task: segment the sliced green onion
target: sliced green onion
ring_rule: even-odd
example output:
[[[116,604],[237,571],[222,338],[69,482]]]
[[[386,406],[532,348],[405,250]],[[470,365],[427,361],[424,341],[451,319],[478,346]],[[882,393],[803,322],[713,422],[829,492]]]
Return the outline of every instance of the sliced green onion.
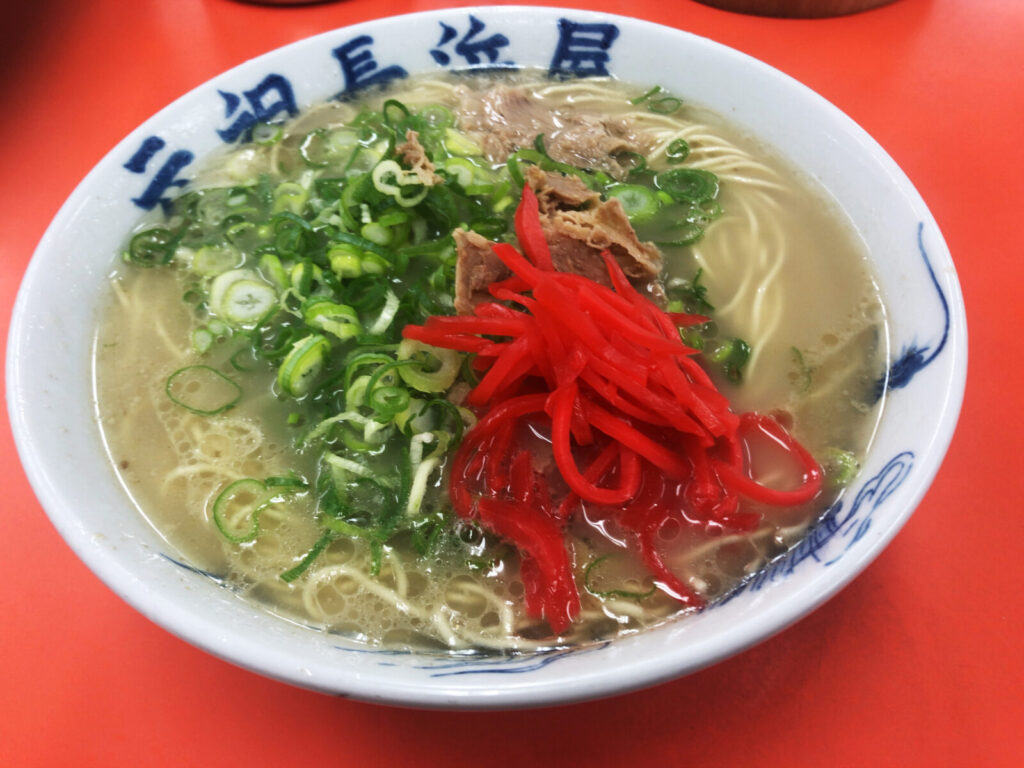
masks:
[[[426,492],[429,478],[441,463],[437,457],[432,457],[419,462],[414,471],[409,495],[404,512],[410,516],[419,515]],[[416,440],[420,436],[412,438]]]
[[[332,271],[338,278],[343,280],[360,276],[362,273],[360,252],[348,243],[330,247],[327,253],[327,257]]]
[[[584,588],[593,595],[604,598],[611,597],[640,600],[652,596],[656,591],[657,587],[654,585],[648,590],[644,592],[639,592],[619,589],[607,590],[598,590],[593,588],[591,584],[592,573],[598,565],[608,560],[611,555],[605,555],[597,558],[588,564],[584,572]]]
[[[207,416],[221,413],[235,406],[242,397],[242,387],[222,373],[207,365],[190,365],[177,370],[168,377],[165,386],[165,392],[172,402],[195,414]]]
[[[644,94],[630,100],[630,104],[637,105],[647,101],[648,110],[660,114],[670,114],[678,109],[682,104],[681,100],[673,96],[667,95],[657,99],[652,99],[652,97],[662,93],[668,92],[656,85]]]
[[[354,474],[358,476],[367,478],[371,477],[373,473],[371,469],[357,462],[345,458],[329,452],[324,454],[323,458],[333,470],[336,470],[342,473]]]
[[[395,317],[400,306],[400,301],[395,293],[388,289],[386,295],[385,302],[380,314],[374,322],[366,330],[372,335],[378,335],[382,334],[389,328]]]
[[[688,168],[681,168],[660,172],[654,178],[654,182],[657,187],[665,192],[678,202],[700,203],[714,199],[717,195],[719,190],[719,179],[714,173],[702,169]]]
[[[234,370],[241,372],[248,372],[256,369],[258,364],[257,350],[251,345],[238,348],[230,357],[228,361]]]
[[[344,341],[356,336],[363,330],[358,315],[353,307],[337,303],[326,297],[314,297],[304,303],[302,310],[303,318],[307,325],[330,333]]]
[[[225,232],[226,239],[233,244],[238,244],[243,243],[252,237],[258,238],[257,226],[253,223],[249,221],[240,221],[240,222],[230,225]]]
[[[525,181],[524,173],[519,167],[521,163],[535,164],[545,170],[556,171],[579,178],[588,188],[597,190],[611,184],[612,180],[608,175],[598,171],[590,173],[569,164],[556,161],[552,159],[546,154],[546,150],[543,151],[536,149],[520,149],[508,157],[506,161],[506,169],[514,182],[517,189],[521,189]],[[543,147],[543,134],[536,136],[535,146]]]
[[[690,326],[684,326],[678,328],[681,339],[685,345],[697,351],[703,351],[706,345],[705,339],[698,328]],[[671,308],[671,303],[669,311],[676,311]],[[681,306],[678,311],[683,311]]]
[[[345,398],[346,410],[354,412],[366,404],[367,394],[371,378],[369,375],[363,375],[356,378],[345,387]]]
[[[686,221],[681,221],[661,234],[664,239],[656,241],[658,245],[663,247],[674,246],[687,246],[695,244],[703,237],[704,231],[704,226],[696,222]]]
[[[829,481],[835,486],[842,487],[848,485],[860,471],[860,463],[855,454],[849,451],[833,447],[829,447],[826,451],[824,464]]]
[[[300,296],[304,297],[308,296],[312,293],[314,285],[318,278],[323,276],[318,266],[307,260],[303,260],[295,264],[291,269],[289,275],[289,280],[291,289]]]
[[[393,262],[395,258],[395,253],[391,250],[363,237],[352,233],[339,231],[331,234],[333,240],[353,246],[362,251],[368,251],[382,257],[389,263]]]
[[[648,109],[656,114],[669,115],[678,110],[682,105],[682,100],[676,97],[669,96],[658,99],[652,100],[648,103]]]
[[[368,402],[369,394],[375,389],[380,386],[392,386],[397,384],[398,380],[395,370],[406,364],[406,362],[394,360],[389,360],[388,363],[380,366],[371,374],[366,386],[364,401]]]
[[[211,318],[207,324],[207,328],[219,339],[229,337],[232,333],[232,328],[217,318]]]
[[[313,234],[311,224],[300,216],[290,211],[283,211],[276,214],[272,220],[273,238],[274,248],[279,255],[286,258],[300,258],[304,256]]]
[[[194,329],[191,335],[192,346],[195,351],[200,354],[204,354],[212,347],[215,340],[214,335],[205,327]]]
[[[415,365],[405,365],[398,368],[399,376],[410,386],[422,392],[443,392],[451,387],[459,373],[462,361],[459,354],[451,350],[437,348],[412,339],[403,339],[398,346],[397,357],[400,361],[414,361]]]
[[[410,219],[410,212],[403,210],[392,210],[379,216],[376,221],[381,226],[387,228],[396,227],[407,223]]]
[[[516,201],[510,196],[505,196],[498,200],[492,207],[492,211],[497,214],[509,208]]]
[[[295,341],[303,334],[303,330],[295,325],[291,324],[287,322],[267,327],[259,327],[251,332],[254,340],[254,355],[265,360],[275,361],[283,358],[287,355]]]
[[[478,177],[477,173],[478,169],[473,163],[463,157],[452,157],[445,161],[443,167],[446,172],[453,177],[456,182],[464,188],[470,187]]]
[[[184,292],[181,300],[188,304],[196,305],[197,310],[200,305],[205,305],[206,297],[205,292],[193,284],[188,287]]]
[[[354,452],[361,453],[379,452],[383,445],[382,441],[378,439],[372,440],[367,438],[365,431],[360,434],[353,428],[347,425],[343,425],[340,430],[340,436],[346,448]]]
[[[344,387],[348,389],[353,386],[353,382],[357,379],[362,371],[368,366],[375,366],[386,365],[394,362],[394,359],[388,355],[381,352],[363,351],[365,352],[359,352],[348,359],[346,365],[344,373],[343,382]]]
[[[138,265],[147,267],[168,264],[173,257],[181,235],[163,227],[155,227],[138,233],[132,237],[125,255],[126,260]]]
[[[662,92],[661,86],[656,85],[642,95],[629,100],[629,103],[637,106],[652,96]]]
[[[285,393],[294,397],[302,397],[308,393],[314,381],[323,369],[331,345],[327,338],[317,333],[301,339],[295,343],[278,370],[277,383]]]
[[[697,204],[691,212],[693,218],[706,224],[720,217],[723,212],[723,208],[717,200],[707,200]]]
[[[334,159],[349,156],[359,148],[359,139],[355,132],[344,128],[331,130],[327,135],[325,142],[325,149],[329,158]],[[322,183],[327,182],[326,178],[317,180]]]
[[[650,189],[641,185],[631,184],[616,184],[608,188],[607,193],[609,197],[615,198],[620,201],[627,216],[632,223],[642,223],[651,220],[661,207],[656,193]]]
[[[492,195],[498,187],[496,184],[485,183],[481,184],[471,184],[463,189],[467,195],[478,197]]]
[[[643,174],[647,169],[647,159],[641,154],[631,151],[624,151],[615,155],[615,160],[627,170],[628,174]]]
[[[265,146],[274,144],[280,141],[283,136],[283,128],[281,124],[259,123],[252,127],[252,142]]]
[[[453,112],[444,105],[434,104],[423,107],[418,110],[418,115],[424,119],[431,127],[439,128],[452,126],[455,120]]]
[[[213,519],[220,532],[230,541],[237,543],[249,542],[257,538],[259,531],[259,515],[271,502],[272,497],[263,482],[250,478],[245,478],[231,483],[217,497],[213,505]]]
[[[805,361],[803,354],[797,347],[793,346],[791,349],[792,356],[798,370],[795,376],[791,375],[791,379],[800,383],[799,392],[807,392],[811,387],[813,376],[813,370]]]
[[[327,131],[323,128],[319,128],[312,131],[305,136],[299,145],[298,151],[300,156],[306,165],[313,168],[323,168],[328,166],[330,161],[329,148],[327,144]]]
[[[389,99],[384,102],[381,110],[385,123],[391,126],[395,126],[410,116],[410,110],[401,102],[395,99]]]
[[[283,266],[279,257],[273,253],[264,253],[260,258],[258,267],[261,274],[267,279],[280,291],[285,290],[290,284],[290,280],[287,272]]]
[[[276,290],[253,271],[244,269],[234,269],[218,275],[211,284],[209,301],[211,310],[231,325],[237,327],[253,327],[277,305],[278,297]]]
[[[497,240],[508,228],[508,222],[503,218],[495,216],[484,216],[472,220],[468,225],[468,229],[478,233],[490,240]]]
[[[398,204],[404,207],[412,207],[423,201],[427,196],[429,192],[429,187],[421,184],[409,184],[402,187],[399,192],[394,198]]]
[[[709,314],[715,310],[715,306],[710,303],[707,295],[708,289],[702,282],[703,268],[699,268],[695,274],[692,281],[688,281],[678,278],[670,281],[666,286],[666,292],[670,300],[681,301],[685,309],[679,311],[701,314]]]
[[[345,520],[328,516],[323,516],[320,522],[329,532],[336,535],[341,534],[353,538],[370,538],[374,532],[372,529],[365,528]]]
[[[666,150],[666,158],[671,162],[676,163],[684,161],[689,155],[690,151],[690,147],[687,141],[682,138],[677,138],[669,144]]]
[[[289,472],[287,475],[279,476],[272,476],[265,479],[264,484],[269,489],[302,490],[308,489],[309,485],[307,482],[293,472]]]
[[[296,215],[301,214],[309,197],[309,191],[298,182],[285,181],[277,185],[273,192],[273,198],[272,213],[276,214],[286,212]]]
[[[418,554],[422,557],[428,556],[436,547],[442,533],[446,526],[446,515],[441,511],[434,512],[420,516],[410,525],[412,532],[412,542]]]
[[[328,418],[321,421],[305,434],[300,442],[300,446],[308,445],[326,436],[336,425],[350,421],[365,425],[366,418],[350,410]]]
[[[345,174],[351,177],[367,173],[372,170],[375,166],[383,157],[383,153],[373,148],[364,146],[360,146],[355,149],[350,157],[348,162],[345,167]]]
[[[394,425],[405,434],[413,434],[407,428],[413,418],[422,412],[426,404],[424,400],[414,397],[410,397],[409,405],[402,411],[394,416],[393,421]]]
[[[244,260],[238,249],[231,245],[224,244],[220,245],[203,245],[194,252],[191,263],[191,268],[194,273],[207,277],[215,276],[240,266]]]
[[[303,574],[322,553],[336,537],[336,534],[329,530],[324,532],[309,551],[296,566],[279,575],[283,581],[290,583]]]
[[[367,275],[381,275],[388,272],[389,265],[388,261],[376,254],[370,252],[366,252],[361,256],[360,263],[360,268],[363,273]]]
[[[402,387],[390,386],[375,387],[368,395],[367,403],[374,411],[377,418],[383,421],[391,421],[395,416],[409,408],[410,398],[408,391]]]
[[[370,241],[381,246],[389,246],[392,240],[392,233],[390,229],[378,222],[371,222],[362,226],[360,230],[360,235]]]
[[[545,158],[543,154],[534,149],[520,149],[509,156],[506,161],[506,168],[518,189],[522,188],[525,182],[524,172],[519,168],[522,162],[539,165]]]
[[[732,338],[723,343],[711,353],[710,359],[722,365],[729,380],[738,383],[742,378],[742,369],[748,361],[751,354],[751,348],[744,340],[737,338]]]
[[[414,172],[405,170],[395,160],[383,160],[372,170],[371,177],[375,189],[383,194],[391,196],[398,204],[404,207],[411,207],[422,201],[428,194],[429,188],[425,186]]]
[[[483,154],[482,148],[474,141],[464,134],[450,127],[446,129],[443,140],[444,148],[452,155],[467,157],[470,156],[479,156]]]

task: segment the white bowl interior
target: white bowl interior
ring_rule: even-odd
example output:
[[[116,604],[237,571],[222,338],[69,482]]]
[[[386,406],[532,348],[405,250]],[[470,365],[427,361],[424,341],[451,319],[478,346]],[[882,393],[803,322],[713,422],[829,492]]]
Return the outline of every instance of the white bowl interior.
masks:
[[[55,526],[86,564],[130,604],[173,633],[234,663],[298,685],[370,700],[434,707],[505,707],[540,705],[611,694],[686,673],[730,655],[785,627],[835,593],[879,553],[911,514],[938,469],[955,427],[966,374],[966,332],[963,306],[952,262],[937,226],[910,182],[882,149],[845,115],[787,76],[738,52],[683,32],[627,18],[578,11],[506,7],[438,11],[382,20],[326,33],[257,58],[201,86],[147,121],[103,159],[69,198],[40,242],[19,294],[12,323],[8,357],[8,404],[19,452],[32,485]],[[614,28],[618,34],[606,50],[594,45],[578,49],[584,63],[604,62],[616,78],[643,84],[655,82],[744,126],[829,190],[867,244],[886,295],[898,374],[869,460],[832,521],[731,600],[700,615],[603,646],[518,657],[468,661],[446,656],[369,651],[271,616],[175,561],[175,552],[133,508],[111,469],[97,430],[90,367],[94,329],[108,275],[123,236],[140,217],[132,198],[142,194],[148,179],[123,167],[148,136],[166,141],[158,160],[181,148],[201,156],[222,144],[215,130],[226,125],[224,93],[243,93],[272,72],[288,77],[300,107],[335,95],[345,84],[334,49],[367,36],[379,67],[399,64],[411,73],[439,68],[429,51],[438,44],[440,23],[465,31],[470,14],[510,40],[501,56],[521,65],[549,66],[568,21],[589,36]]]

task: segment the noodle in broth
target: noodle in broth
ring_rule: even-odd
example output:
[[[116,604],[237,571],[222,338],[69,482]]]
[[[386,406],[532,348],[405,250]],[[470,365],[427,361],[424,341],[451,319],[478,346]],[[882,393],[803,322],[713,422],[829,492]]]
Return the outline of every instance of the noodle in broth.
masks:
[[[318,543],[317,493],[296,493],[262,510],[257,538],[239,543],[220,535],[213,519],[214,502],[229,484],[249,478],[317,477],[318,454],[296,449],[295,404],[281,397],[271,369],[243,373],[245,397],[225,412],[204,416],[181,407],[166,395],[169,375],[197,362],[230,372],[233,349],[226,341],[197,354],[193,339],[205,316],[181,297],[195,289],[195,277],[184,269],[144,269],[123,265],[112,276],[113,301],[96,335],[95,375],[101,425],[114,467],[137,506],[183,557],[245,596],[288,618],[376,646],[516,650],[586,642],[637,632],[686,611],[673,598],[655,588],[641,561],[622,546],[629,538],[612,517],[585,506],[565,533],[583,608],[569,630],[555,637],[546,623],[523,613],[524,588],[514,548],[475,525],[449,518],[430,557],[419,555],[413,529],[398,533],[377,551],[360,537],[335,537],[296,580],[282,580]],[[690,149],[685,166],[710,171],[719,178],[721,214],[694,244],[664,249],[664,283],[702,280],[719,336],[744,338],[751,350],[740,383],[714,373],[735,410],[779,413],[796,437],[824,464],[831,450],[853,458],[865,452],[881,409],[871,395],[887,344],[882,304],[856,235],[824,195],[759,144],[701,109],[688,106],[668,116],[629,102],[641,90],[606,80],[536,81],[521,77],[535,102],[556,115],[574,112],[613,117],[650,138],[646,161],[654,169],[670,167],[669,148],[682,137]],[[796,543],[841,491],[834,482],[818,498],[792,509],[747,505],[764,517],[754,532],[709,533],[686,525],[667,526],[660,533],[669,566],[709,602],[720,598]],[[296,149],[302,136],[356,120],[364,104],[335,102],[311,109],[284,127],[285,140],[244,146],[214,160],[193,186],[200,188],[230,186],[268,174],[297,181],[310,173]],[[461,77],[400,84],[386,94],[367,94],[375,110],[389,97],[414,110],[440,104],[455,111],[465,92],[488,85]],[[426,477],[426,499],[444,508],[446,476],[439,470]],[[792,469],[780,464],[757,478],[767,484],[792,482]]]

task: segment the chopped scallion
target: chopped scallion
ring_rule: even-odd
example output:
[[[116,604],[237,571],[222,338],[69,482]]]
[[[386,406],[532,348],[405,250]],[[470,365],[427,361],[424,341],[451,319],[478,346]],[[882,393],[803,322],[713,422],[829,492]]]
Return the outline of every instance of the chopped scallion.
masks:
[[[242,397],[242,387],[219,371],[207,365],[198,364],[183,367],[172,373],[168,378],[165,385],[165,392],[174,403],[197,415],[211,416],[221,413],[235,406]]]

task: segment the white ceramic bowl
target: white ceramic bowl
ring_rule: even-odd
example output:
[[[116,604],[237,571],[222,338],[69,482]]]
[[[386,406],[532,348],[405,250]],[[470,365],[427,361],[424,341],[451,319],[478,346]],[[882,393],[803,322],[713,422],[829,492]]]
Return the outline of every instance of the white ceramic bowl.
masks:
[[[192,91],[143,124],[102,160],[73,193],[41,240],[20,290],[11,327],[7,373],[9,410],[20,455],[35,491],[59,532],[87,565],[127,602],[174,634],[238,665],[297,685],[367,700],[428,707],[486,708],[536,706],[614,694],[692,672],[760,641],[811,611],[845,585],[881,551],[911,515],[939,467],[957,421],[966,374],[965,315],[954,269],[941,234],[915,189],[887,154],[858,126],[815,93],[770,67],[707,39],[633,19],[571,10],[504,6],[445,10],[369,22],[303,40],[241,65]],[[726,602],[696,616],[612,643],[582,649],[471,661],[445,656],[369,651],[273,617],[176,562],[175,554],[133,507],[108,466],[95,418],[90,365],[90,346],[105,282],[120,244],[142,212],[135,201],[155,202],[162,190],[153,180],[187,178],[191,160],[218,148],[240,118],[277,109],[286,83],[300,108],[399,67],[410,73],[492,62],[573,70],[583,74],[608,73],[630,82],[659,84],[744,126],[824,185],[842,206],[869,247],[888,302],[894,343],[888,406],[864,470],[838,508],[800,546]],[[456,31],[457,38],[442,39],[443,24]],[[471,37],[473,18],[485,26]],[[460,40],[485,44],[457,47]]]

